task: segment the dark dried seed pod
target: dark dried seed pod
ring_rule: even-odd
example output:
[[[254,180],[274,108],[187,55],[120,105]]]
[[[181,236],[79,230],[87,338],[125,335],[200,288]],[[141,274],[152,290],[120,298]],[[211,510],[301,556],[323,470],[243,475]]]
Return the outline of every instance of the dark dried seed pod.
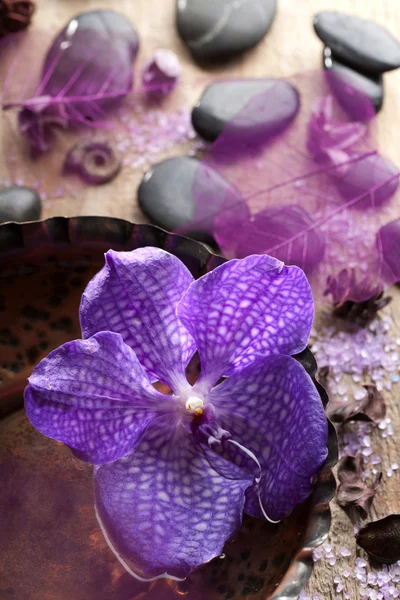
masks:
[[[86,182],[95,185],[105,184],[115,178],[121,169],[121,161],[108,141],[104,140],[87,140],[78,143],[70,149],[64,162],[63,169],[64,174],[76,173]]]
[[[382,473],[378,473],[374,481],[368,486],[363,479],[363,464],[361,456],[354,457],[350,456],[346,456],[340,461],[338,469],[338,478],[340,483],[337,489],[337,499],[339,506],[345,510],[349,517],[353,522],[357,522],[360,518],[365,519],[368,515],[376,493],[381,481]]]
[[[382,519],[370,523],[360,530],[356,538],[357,544],[373,559],[381,563],[390,564],[400,560],[400,514],[392,514]]]
[[[0,37],[23,30],[30,24],[32,16],[35,10],[35,6],[34,2],[27,0],[0,0]]]
[[[351,421],[367,421],[379,424],[384,418],[386,414],[386,404],[383,396],[377,389],[375,385],[366,385],[363,386],[367,393],[364,399],[360,401],[355,400],[346,402],[339,398],[332,398],[328,406],[327,415],[332,422],[342,424]]]
[[[390,296],[384,296],[384,292],[382,290],[370,299],[363,302],[358,303],[348,300],[340,304],[334,305],[333,312],[334,316],[354,322],[361,326],[366,326],[376,317],[377,313],[388,305],[392,299]]]

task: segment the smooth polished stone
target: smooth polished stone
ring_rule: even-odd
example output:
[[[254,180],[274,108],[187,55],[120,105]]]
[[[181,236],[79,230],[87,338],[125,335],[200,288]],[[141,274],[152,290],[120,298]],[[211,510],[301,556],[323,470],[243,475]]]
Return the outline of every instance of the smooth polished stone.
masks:
[[[314,18],[314,29],[319,38],[331,49],[335,56],[353,68],[368,72],[379,73],[392,70],[400,67],[400,43],[393,37],[389,31],[377,23],[354,16],[332,11],[325,11],[317,14]]]
[[[276,10],[276,0],[177,0],[176,20],[178,32],[194,57],[199,60],[204,61],[227,59],[244,51],[254,46],[263,38],[270,28],[274,19]]]
[[[240,197],[237,191],[216,171],[202,162],[190,157],[175,157],[163,161],[153,166],[145,175],[138,189],[138,202],[144,213],[152,223],[168,231],[176,231],[190,236],[200,241],[215,245],[213,236],[214,218],[218,213],[219,209],[239,201]],[[202,213],[203,203],[201,198],[206,198],[205,206],[207,212]]]
[[[41,215],[41,199],[35,190],[25,187],[14,186],[0,190],[0,222],[14,221],[19,222],[34,221],[40,219]]]
[[[332,91],[339,102],[348,113],[357,120],[362,120],[373,117],[375,113],[378,113],[382,107],[384,98],[383,78],[381,74],[376,75],[361,73],[339,61],[333,54],[330,48],[325,47],[323,57],[323,64],[327,74],[328,81]],[[374,112],[364,108],[363,96],[368,98],[372,104]]]
[[[241,79],[216,82],[207,87],[192,111],[192,123],[198,134],[206,140],[214,141],[221,133],[229,122],[230,132],[242,136],[261,136],[265,139],[282,131],[293,119],[297,113],[300,105],[299,94],[292,84],[283,79],[267,78],[263,79]]]

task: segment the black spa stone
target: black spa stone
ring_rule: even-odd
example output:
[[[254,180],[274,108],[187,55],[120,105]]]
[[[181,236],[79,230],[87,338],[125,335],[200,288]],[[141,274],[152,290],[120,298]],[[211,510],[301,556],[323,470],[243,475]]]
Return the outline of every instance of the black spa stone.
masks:
[[[314,28],[317,35],[332,51],[335,57],[355,69],[372,73],[380,73],[400,67],[400,43],[393,37],[389,31],[377,23],[354,16],[332,11],[325,11],[317,14],[314,18]]]
[[[201,61],[225,60],[254,46],[263,38],[270,28],[274,19],[276,8],[276,0],[177,0],[176,19],[179,34],[188,47],[193,56]]]
[[[207,87],[192,111],[192,123],[198,134],[206,140],[214,141],[221,133],[229,122],[230,132],[244,136],[259,135],[264,139],[281,131],[290,123],[297,113],[300,104],[298,91],[285,79],[267,78],[262,79],[241,79],[221,81],[214,83]]]
[[[25,187],[14,186],[0,190],[0,222],[12,221],[19,222],[32,221],[40,219],[41,215],[41,200],[37,192],[29,188]]]
[[[213,237],[213,217],[207,216],[201,219],[201,197],[206,197],[208,205],[211,197],[217,215],[218,209],[223,203],[233,201],[239,196],[226,180],[213,169],[193,158],[185,157],[175,157],[163,161],[153,166],[145,175],[138,189],[138,202],[144,213],[152,223],[169,231],[176,231],[190,236],[200,241],[215,245]],[[199,211],[195,212],[196,202]]]
[[[382,107],[384,97],[383,78],[381,74],[369,74],[360,72],[346,65],[336,58],[329,47],[325,47],[323,55],[323,63],[325,70],[329,73],[328,80],[330,87],[343,108],[353,117],[358,120],[363,118],[360,114],[360,94],[367,96],[371,102],[377,114]]]

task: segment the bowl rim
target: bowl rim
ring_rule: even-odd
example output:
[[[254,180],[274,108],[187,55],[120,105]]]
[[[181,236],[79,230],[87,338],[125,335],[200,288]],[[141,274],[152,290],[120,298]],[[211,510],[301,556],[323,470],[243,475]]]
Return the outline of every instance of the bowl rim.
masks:
[[[168,232],[158,226],[147,224],[137,224],[129,220],[105,216],[81,216],[69,217],[57,216],[41,220],[19,223],[11,221],[0,223],[0,268],[3,256],[13,256],[44,246],[64,246],[104,244],[108,242],[126,249],[132,239],[139,238],[146,233],[157,244],[145,243],[169,250],[169,242],[176,241],[202,261],[203,268],[208,271],[227,261],[202,242],[177,234]],[[282,579],[273,592],[264,600],[296,600],[310,578],[313,570],[313,551],[326,540],[329,534],[331,522],[331,512],[329,504],[335,495],[336,483],[332,470],[338,460],[338,443],[335,428],[328,418],[328,453],[326,461],[316,478],[314,489],[309,499],[310,505],[309,518],[303,538]],[[306,349],[295,357],[305,368],[316,386],[325,409],[329,400],[326,390],[316,378],[317,365],[310,348]]]

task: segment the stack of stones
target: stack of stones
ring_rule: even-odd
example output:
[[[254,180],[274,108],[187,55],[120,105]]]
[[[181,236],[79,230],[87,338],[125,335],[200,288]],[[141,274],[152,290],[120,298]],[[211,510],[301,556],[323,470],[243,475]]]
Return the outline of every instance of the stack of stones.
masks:
[[[382,108],[384,95],[382,73],[400,68],[400,44],[391,34],[388,30],[376,23],[357,17],[337,12],[325,11],[317,14],[314,18],[314,29],[317,35],[325,45],[323,52],[323,66],[342,82],[342,90],[344,83],[348,85],[350,95],[353,88],[368,96],[377,112]]]

